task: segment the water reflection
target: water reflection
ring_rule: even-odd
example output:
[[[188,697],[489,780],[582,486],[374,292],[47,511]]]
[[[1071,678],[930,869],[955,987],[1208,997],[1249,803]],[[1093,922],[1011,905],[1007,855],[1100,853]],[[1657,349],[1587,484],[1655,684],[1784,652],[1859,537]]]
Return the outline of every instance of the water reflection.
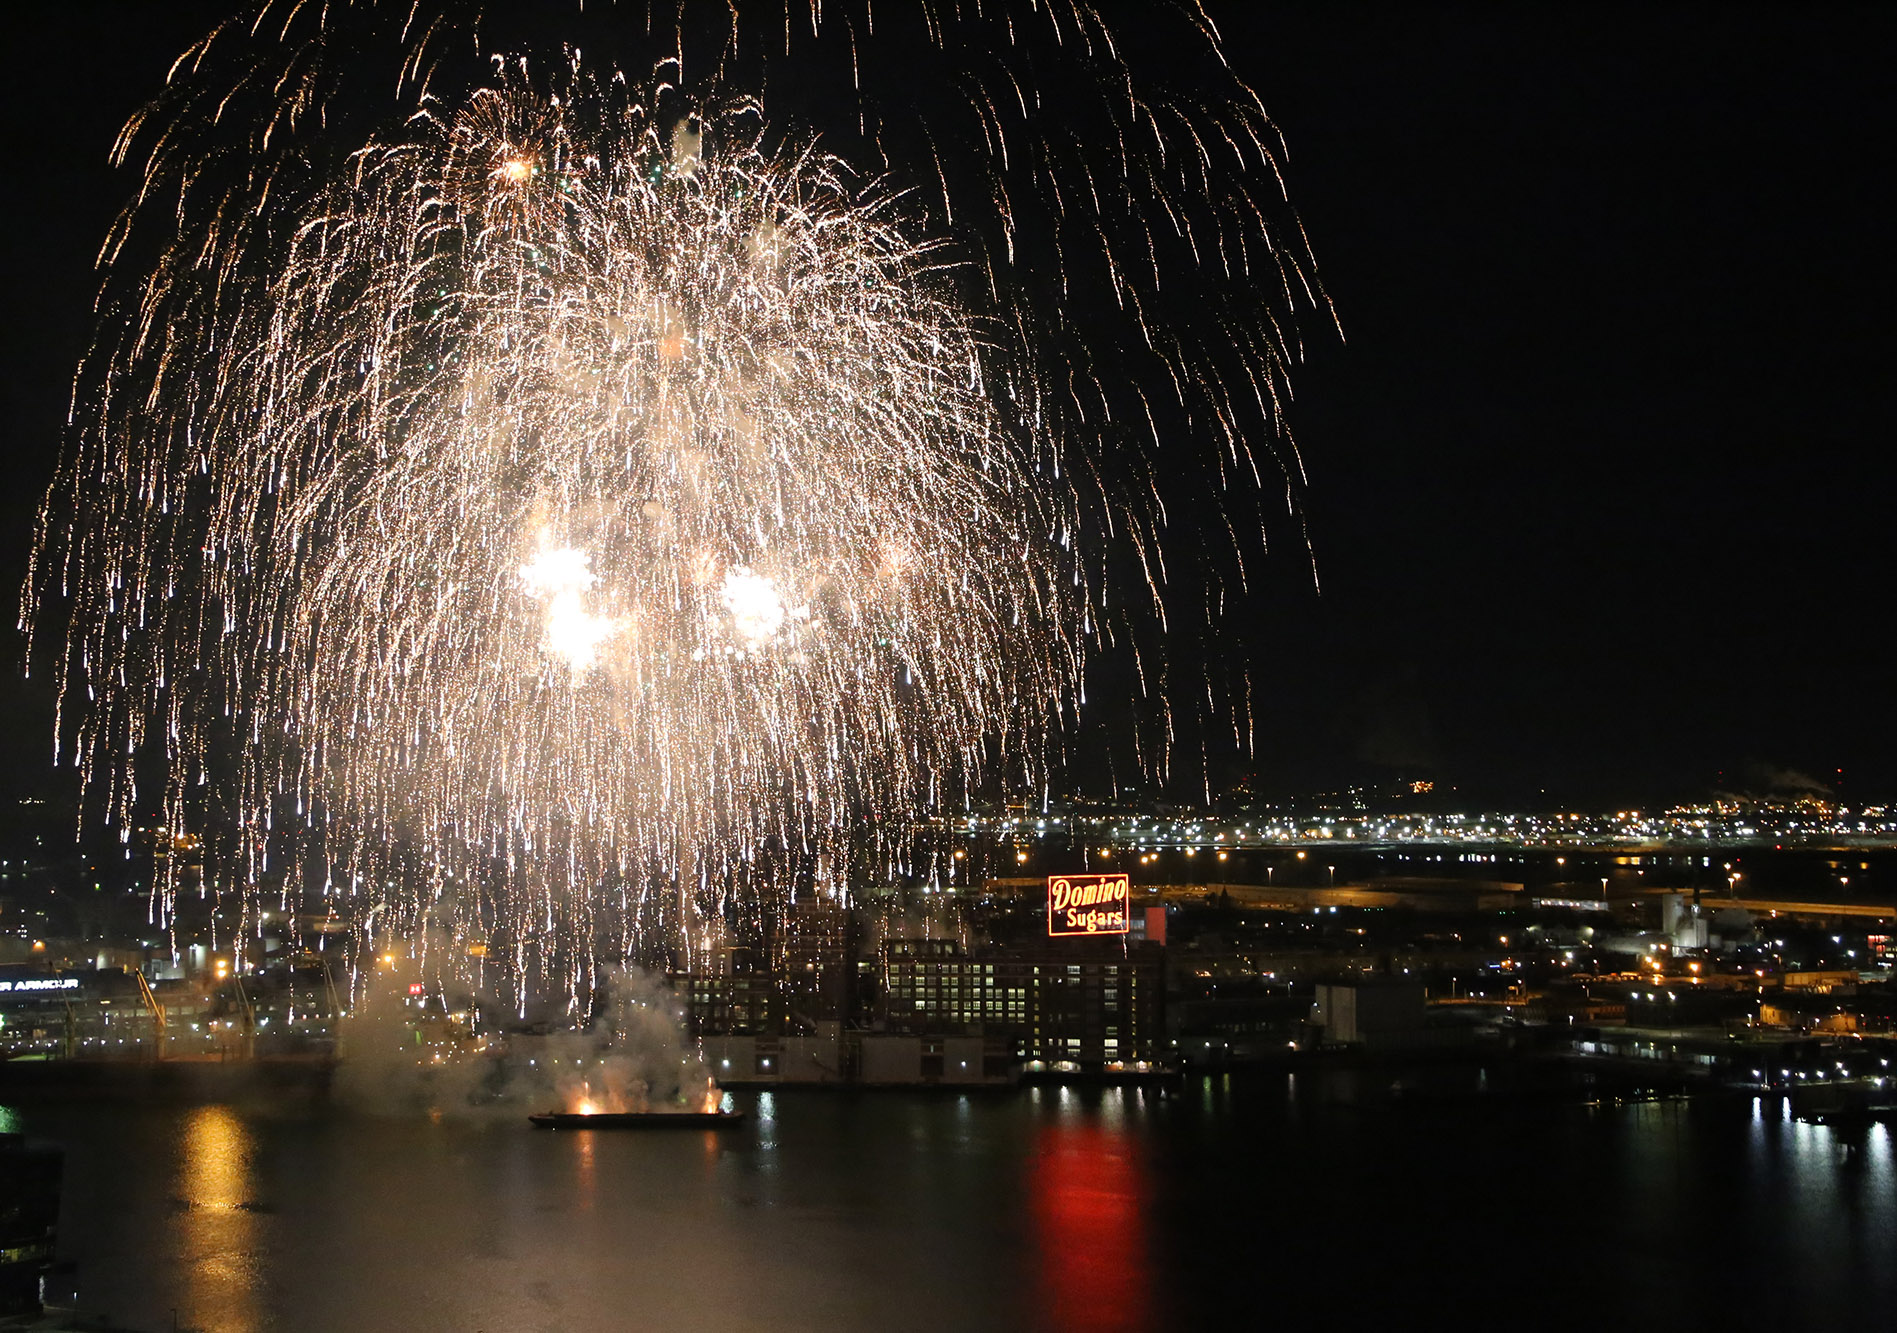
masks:
[[[576,1205],[580,1211],[589,1211],[593,1208],[596,1175],[595,1158],[595,1133],[583,1131],[572,1136],[576,1145]]]
[[[194,1324],[209,1333],[254,1329],[259,1323],[261,1308],[261,1258],[259,1250],[262,1204],[251,1195],[251,1160],[255,1148],[249,1126],[229,1107],[211,1104],[188,1112],[182,1126],[174,1200],[184,1304]]]
[[[1139,1329],[1152,1326],[1156,1319],[1149,1217],[1153,1191],[1142,1137],[1129,1125],[1124,1091],[1108,1090],[1099,1106],[1084,1111],[1070,1089],[1061,1089],[1059,1114],[1038,1125],[1028,1194],[1037,1252],[1038,1328],[1057,1330]]]
[[[1589,1289],[1601,1324],[1756,1327],[1884,1327],[1897,1292],[1897,1150],[1889,1126],[1821,1127],[1786,1121],[1783,1099],[1613,1105],[1583,1112],[1574,1102],[1502,1097],[1376,1102],[1357,1084],[1317,1069],[1298,1073],[1301,1105],[1287,1108],[1283,1075],[1212,1077],[1168,1096],[1150,1089],[1030,1088],[1021,1092],[849,1095],[819,1089],[741,1092],[748,1125],[722,1133],[543,1135],[522,1125],[175,1107],[21,1108],[27,1132],[68,1148],[60,1240],[86,1308],[128,1328],[198,1330],[756,1328],[1037,1329],[1249,1327],[1231,1311],[1262,1298],[1278,1325],[1405,1328],[1426,1308],[1460,1327],[1492,1323],[1494,1309],[1536,1309],[1548,1299],[1548,1254],[1615,1276]],[[1337,1235],[1376,1259],[1377,1282],[1318,1283],[1337,1268]],[[1705,1234],[1718,1259],[1707,1281],[1680,1279],[1679,1237]],[[1480,1292],[1470,1289],[1470,1235],[1481,1235]]]
[[[763,1091],[757,1094],[755,1106],[756,1127],[755,1131],[757,1148],[763,1159],[759,1164],[760,1169],[768,1170],[775,1169],[768,1164],[778,1147],[778,1132],[776,1096],[772,1091]]]
[[[1884,1187],[1887,1194],[1893,1182],[1893,1144],[1894,1130],[1886,1123],[1871,1130],[1866,1149],[1867,1165],[1872,1176]]]

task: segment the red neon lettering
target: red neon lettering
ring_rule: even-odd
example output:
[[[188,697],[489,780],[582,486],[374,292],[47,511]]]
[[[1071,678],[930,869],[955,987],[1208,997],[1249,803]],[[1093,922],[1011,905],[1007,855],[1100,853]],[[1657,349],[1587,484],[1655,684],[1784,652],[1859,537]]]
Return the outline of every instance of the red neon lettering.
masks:
[[[1050,936],[1127,932],[1130,888],[1128,876],[1121,875],[1102,875],[1050,876],[1047,882]]]

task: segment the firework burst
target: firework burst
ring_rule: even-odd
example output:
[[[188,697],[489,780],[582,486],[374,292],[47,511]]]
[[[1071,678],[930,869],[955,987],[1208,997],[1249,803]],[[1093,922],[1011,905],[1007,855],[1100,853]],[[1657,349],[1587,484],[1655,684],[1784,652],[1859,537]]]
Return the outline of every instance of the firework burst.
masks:
[[[290,6],[274,45],[254,22],[212,33],[124,145],[152,136],[143,192],[113,237],[101,346],[81,375],[75,448],[49,499],[26,606],[70,605],[62,666],[74,751],[94,807],[127,828],[141,816],[137,758],[161,751],[163,820],[211,824],[210,875],[253,907],[271,893],[288,909],[315,893],[373,932],[477,944],[511,980],[558,965],[574,990],[594,957],[627,957],[655,920],[681,938],[769,848],[839,859],[860,815],[927,809],[998,761],[1040,773],[1049,730],[1079,697],[1086,642],[1103,631],[1103,555],[1116,541],[1138,558],[1156,605],[1160,492],[1139,504],[1096,480],[1082,438],[1113,439],[1131,417],[1159,444],[1168,394],[1227,466],[1250,472],[1246,420],[1274,424],[1285,349],[1274,324],[1213,318],[1244,375],[1228,382],[1196,339],[1158,318],[1158,264],[1179,246],[1272,256],[1246,174],[1268,165],[1260,116],[1234,101],[1167,141],[1164,116],[1123,91],[1126,125],[1158,135],[1160,169],[1121,135],[1118,182],[1013,124],[985,89],[971,105],[989,141],[982,220],[958,228],[955,154],[931,141],[927,161],[893,162],[886,133],[870,178],[738,92],[736,10],[712,78],[682,93],[685,34],[645,89],[577,57],[496,60],[449,97],[440,52],[455,15],[393,34],[408,111],[349,140],[330,10]],[[1102,353],[1010,266],[1024,243],[1053,248],[1061,288],[1096,282],[1166,379],[1120,384],[1048,349]],[[1138,262],[1109,206],[1142,172],[1173,224],[1164,240],[1142,204]],[[1099,16],[1075,6],[1063,43],[1121,72]],[[1011,131],[1052,226],[1037,240],[1004,163]],[[1213,197],[1211,135],[1248,184]],[[160,237],[151,216],[162,206],[186,224]],[[946,53],[957,45],[931,20],[925,46]],[[345,18],[388,23],[372,5]]]

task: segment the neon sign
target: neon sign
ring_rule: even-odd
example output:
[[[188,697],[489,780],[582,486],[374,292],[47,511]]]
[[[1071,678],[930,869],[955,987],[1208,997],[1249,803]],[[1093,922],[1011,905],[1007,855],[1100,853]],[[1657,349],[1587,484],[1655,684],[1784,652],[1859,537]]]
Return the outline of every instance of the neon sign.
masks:
[[[1129,929],[1130,882],[1127,873],[1050,876],[1047,881],[1048,909],[1048,934],[1055,937],[1100,934],[1126,934]]]
[[[33,978],[14,980],[0,980],[0,993],[11,992],[37,992],[71,990],[78,989],[80,985],[79,977],[62,977],[60,978]]]

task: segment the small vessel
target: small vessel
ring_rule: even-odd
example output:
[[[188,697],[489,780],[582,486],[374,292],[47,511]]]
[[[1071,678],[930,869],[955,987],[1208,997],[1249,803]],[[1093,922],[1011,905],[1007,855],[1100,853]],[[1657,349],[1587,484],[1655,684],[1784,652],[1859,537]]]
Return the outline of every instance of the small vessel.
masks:
[[[724,1128],[742,1123],[747,1117],[740,1111],[678,1111],[674,1112],[550,1112],[530,1114],[528,1120],[535,1128],[568,1129]]]

